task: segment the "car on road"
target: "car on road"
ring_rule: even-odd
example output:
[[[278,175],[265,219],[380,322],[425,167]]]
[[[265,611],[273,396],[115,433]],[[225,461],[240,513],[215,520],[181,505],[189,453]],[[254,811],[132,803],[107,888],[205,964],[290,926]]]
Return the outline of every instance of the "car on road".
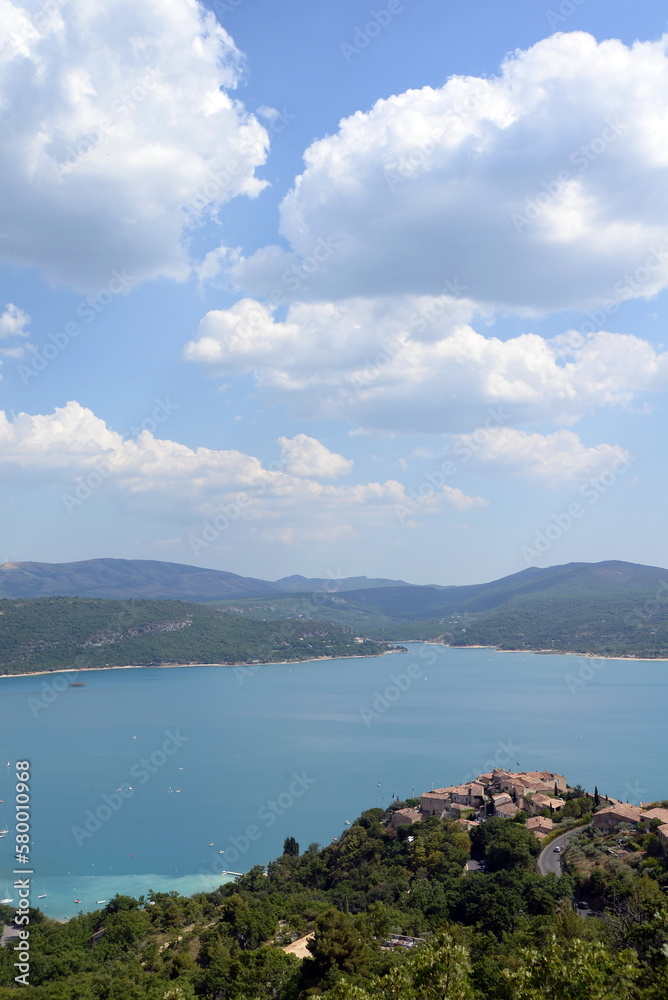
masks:
[[[558,846],[553,849],[554,854],[555,853],[561,853],[562,848]]]
[[[588,909],[589,907],[587,902],[582,900],[577,903],[577,907],[580,909]]]

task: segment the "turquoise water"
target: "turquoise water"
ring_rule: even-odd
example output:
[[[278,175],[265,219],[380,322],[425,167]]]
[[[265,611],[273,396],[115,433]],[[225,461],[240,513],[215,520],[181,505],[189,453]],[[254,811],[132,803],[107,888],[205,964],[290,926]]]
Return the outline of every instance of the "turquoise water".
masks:
[[[294,835],[304,849],[312,841],[327,843],[365,808],[466,779],[493,766],[559,771],[571,781],[632,802],[668,797],[668,662],[591,661],[569,656],[546,656],[408,643],[408,654],[247,668],[195,667],[85,672],[76,677],[85,687],[65,687],[64,674],[0,679],[0,826],[11,830],[0,842],[0,898],[11,895],[13,860],[13,762],[24,759],[31,761],[33,903],[58,919],[87,908],[119,892],[138,895],[152,889],[189,893],[219,885],[221,870],[243,872],[280,854],[285,836]]]

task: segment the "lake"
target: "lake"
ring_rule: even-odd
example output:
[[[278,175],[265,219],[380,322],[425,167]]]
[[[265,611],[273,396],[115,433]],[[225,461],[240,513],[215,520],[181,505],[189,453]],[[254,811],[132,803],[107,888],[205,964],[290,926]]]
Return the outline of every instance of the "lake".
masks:
[[[365,809],[467,779],[492,767],[563,772],[569,781],[632,802],[668,797],[668,662],[595,660],[572,656],[510,653],[407,642],[408,653],[246,668],[212,666],[128,669],[0,679],[0,827],[11,831],[0,843],[0,898],[15,895],[11,888],[14,848],[14,762],[31,762],[33,904],[61,920],[119,892],[137,895],[153,890],[203,891],[221,883],[220,871],[243,872],[280,854],[285,836],[294,835],[303,849],[311,842],[328,843]]]

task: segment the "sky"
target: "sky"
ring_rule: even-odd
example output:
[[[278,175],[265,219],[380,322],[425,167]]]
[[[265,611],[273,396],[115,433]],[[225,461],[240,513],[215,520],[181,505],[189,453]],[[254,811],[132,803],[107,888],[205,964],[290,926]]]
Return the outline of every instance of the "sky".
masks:
[[[531,567],[613,559],[668,566],[666,428],[668,281],[668,22],[659,0],[414,0],[313,2],[257,0],[0,0],[0,561],[64,562],[103,557],[168,560],[273,580],[293,573],[330,578],[363,575],[445,585],[483,582]]]

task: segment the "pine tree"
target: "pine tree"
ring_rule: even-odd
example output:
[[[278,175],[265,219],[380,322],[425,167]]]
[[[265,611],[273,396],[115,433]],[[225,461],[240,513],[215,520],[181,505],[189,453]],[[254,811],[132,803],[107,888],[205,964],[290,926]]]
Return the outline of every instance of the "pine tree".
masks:
[[[299,856],[300,850],[299,845],[295,838],[290,836],[285,839],[283,847],[283,853],[287,855],[296,857]]]

